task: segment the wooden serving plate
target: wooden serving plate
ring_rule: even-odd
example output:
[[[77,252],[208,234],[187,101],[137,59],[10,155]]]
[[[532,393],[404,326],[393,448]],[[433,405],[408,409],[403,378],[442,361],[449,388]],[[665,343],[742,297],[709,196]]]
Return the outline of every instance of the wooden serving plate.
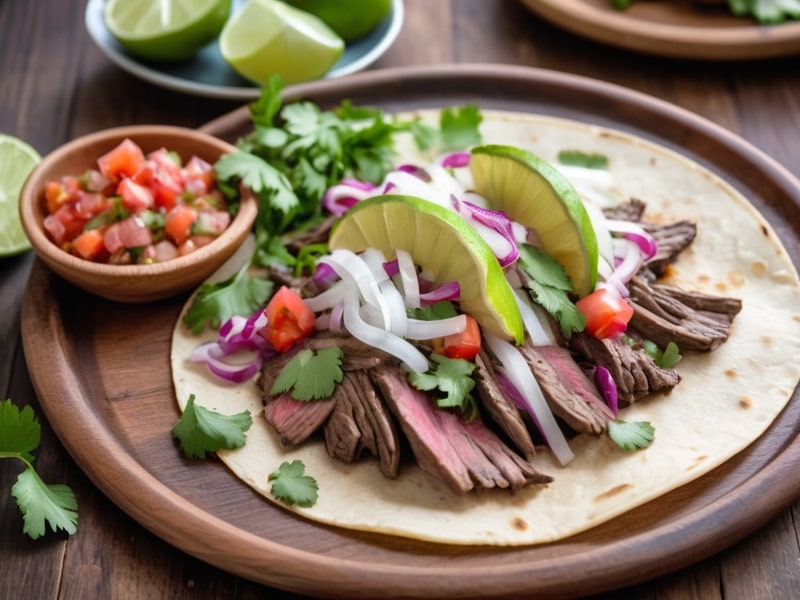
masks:
[[[740,60],[772,58],[800,53],[800,22],[795,21],[773,26],[759,25],[753,18],[732,16],[726,5],[697,6],[688,0],[638,0],[624,11],[614,9],[611,0],[521,0],[522,4],[535,13],[556,25],[575,34],[607,44],[643,53],[667,57],[709,60]]]
[[[185,296],[146,305],[121,305],[88,295],[55,276],[38,260],[33,267],[23,307],[22,332],[28,367],[47,418],[68,451],[97,486],[134,519],[174,546],[211,564],[265,584],[307,594],[331,597],[496,597],[521,594],[573,596],[624,587],[680,568],[718,551],[754,531],[797,499],[796,474],[800,468],[800,399],[797,394],[764,436],[731,460],[700,479],[605,524],[560,542],[530,547],[455,547],[343,530],[307,522],[263,500],[215,460],[195,461],[183,459],[170,432],[179,415],[173,392],[169,363],[170,336]],[[316,82],[287,90],[288,97],[311,99],[326,109],[348,97],[356,105],[380,106],[389,111],[448,106],[474,101],[484,108],[512,109],[571,118],[628,131],[680,151],[722,176],[749,198],[780,234],[796,265],[800,262],[800,225],[792,218],[800,207],[800,186],[786,170],[743,140],[702,118],[647,96],[598,81],[536,69],[491,65],[374,71],[339,80]],[[208,123],[204,130],[232,141],[251,128],[246,107]]]

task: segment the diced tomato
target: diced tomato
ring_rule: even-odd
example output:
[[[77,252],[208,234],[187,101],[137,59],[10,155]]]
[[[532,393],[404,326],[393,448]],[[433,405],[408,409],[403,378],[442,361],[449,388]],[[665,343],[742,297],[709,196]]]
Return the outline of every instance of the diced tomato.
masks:
[[[142,254],[142,262],[163,262],[170,260],[179,256],[179,249],[171,242],[167,240],[162,240],[145,248]]]
[[[192,156],[183,169],[183,176],[185,181],[187,192],[195,196],[203,196],[211,190],[215,181],[215,174],[212,165],[204,160],[196,156]]]
[[[112,184],[109,178],[104,175],[97,169],[88,169],[80,179],[82,189],[89,192],[100,192],[104,193],[108,192]]]
[[[264,310],[267,320],[267,325],[259,332],[278,352],[284,352],[313,332],[315,325],[315,315],[305,304],[299,295],[286,286],[282,286],[271,298]]]
[[[63,228],[62,237],[60,241],[54,239],[57,244],[61,245],[65,242],[73,239],[80,234],[85,223],[85,219],[82,219],[75,210],[73,204],[64,204],[51,216],[60,223]]]
[[[145,158],[142,150],[136,143],[129,139],[125,139],[116,147],[98,159],[98,166],[101,173],[107,177],[113,182],[117,182],[124,177],[132,177],[141,169],[145,162]]]
[[[125,178],[119,184],[117,188],[117,194],[121,197],[123,207],[132,213],[136,214],[153,206],[154,200],[154,196],[151,189],[137,183],[132,178]]]
[[[68,196],[63,184],[58,181],[49,181],[45,187],[45,196],[48,214],[52,214],[56,212],[57,209],[67,201]]]
[[[151,187],[153,192],[155,205],[166,210],[171,210],[177,203],[184,191],[184,186],[179,174],[171,173],[167,171],[156,171],[153,176]]]
[[[613,337],[622,333],[627,329],[627,325],[633,315],[634,310],[631,304],[617,292],[609,288],[598,288],[593,292],[576,302],[576,306],[583,314],[586,320],[586,331],[591,335],[600,339]]]
[[[172,153],[165,148],[160,148],[160,149],[153,151],[147,155],[147,159],[155,165],[155,171],[163,171],[180,176],[181,165],[178,158]]]
[[[177,204],[168,212],[165,218],[165,230],[166,236],[178,246],[181,246],[190,236],[192,232],[192,227],[198,216],[197,211],[189,206],[182,204]]]
[[[73,251],[84,259],[93,260],[97,259],[106,252],[104,244],[103,231],[99,229],[89,229],[84,231],[73,240],[72,245]]]
[[[189,254],[197,249],[209,244],[215,240],[217,236],[205,235],[193,235],[188,239],[178,249],[180,257],[181,256]]]
[[[121,221],[111,224],[106,230],[104,238],[104,244],[109,253],[113,254],[123,249],[129,248],[146,247],[152,243],[152,236],[150,231],[144,224],[140,218],[134,217],[130,217]]]
[[[229,225],[231,220],[231,216],[229,212],[225,210],[210,209],[198,213],[197,219],[194,231],[199,234],[208,234],[214,236],[220,235]]]
[[[74,205],[76,214],[86,222],[109,208],[109,203],[108,198],[101,193],[91,192],[85,192],[81,191]]]
[[[55,244],[62,247],[66,239],[66,229],[63,223],[52,214],[46,216],[43,222],[43,226],[46,231]]]
[[[458,358],[468,360],[473,360],[480,350],[481,346],[481,336],[479,327],[477,321],[472,317],[466,314],[467,322],[466,327],[462,332],[450,335],[444,337],[440,353],[449,358]]]

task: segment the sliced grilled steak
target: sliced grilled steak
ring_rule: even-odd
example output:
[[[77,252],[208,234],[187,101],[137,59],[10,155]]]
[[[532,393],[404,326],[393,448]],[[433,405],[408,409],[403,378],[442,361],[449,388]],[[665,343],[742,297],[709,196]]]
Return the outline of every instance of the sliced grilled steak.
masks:
[[[335,407],[335,401],[333,397],[326,399],[306,402],[292,398],[287,392],[277,396],[271,397],[267,400],[264,409],[265,418],[274,428],[280,437],[282,444],[286,446],[298,445],[304,441],[326,421]]]
[[[667,391],[679,383],[680,377],[676,370],[660,368],[644,350],[632,347],[619,337],[612,339],[598,339],[584,332],[571,335],[569,347],[588,363],[603,366],[609,370],[617,386],[619,405],[624,407],[653,392]]]
[[[662,348],[673,340],[681,350],[709,351],[717,347],[728,338],[732,321],[741,309],[741,301],[737,299],[720,297],[684,290],[671,286],[648,282],[645,277],[635,276],[629,284],[634,312],[631,324],[644,338],[653,341]]]
[[[658,277],[662,277],[666,272],[668,265],[673,262],[680,253],[692,243],[696,236],[697,229],[695,224],[685,220],[662,226],[647,224],[643,224],[644,229],[654,237],[658,249],[654,257],[647,262],[647,267]]]
[[[634,198],[627,202],[622,203],[616,206],[604,209],[603,212],[606,218],[616,220],[621,220],[635,222],[640,222],[646,208],[646,204],[642,201]]]
[[[336,405],[330,417],[324,425],[325,443],[329,455],[345,463],[350,463],[359,459],[365,450],[378,459],[381,472],[387,478],[397,477],[400,459],[400,443],[397,431],[385,405],[380,400],[368,375],[363,371],[345,372],[342,382],[337,387],[333,395]]]
[[[476,388],[483,406],[491,418],[510,439],[523,456],[529,459],[533,458],[535,454],[535,447],[530,434],[519,410],[514,403],[499,387],[495,370],[490,357],[483,349],[475,359]]]
[[[457,493],[467,493],[477,486],[485,488],[498,487],[518,487],[530,483],[543,483],[551,480],[548,476],[541,474],[509,448],[477,418],[468,424],[453,413],[435,408],[434,404],[428,395],[415,389],[407,382],[405,373],[396,366],[372,370],[370,374],[409,441],[417,462],[422,469],[445,482]]]
[[[557,346],[536,346],[529,343],[521,345],[519,349],[535,376],[551,410],[577,433],[600,434],[606,430],[608,422],[614,419],[614,415],[599,394],[596,387],[588,378],[580,366],[576,363],[568,349]]]
[[[352,336],[326,332],[318,332],[303,342],[303,347],[315,350],[337,347],[343,351],[342,366],[343,371],[350,371],[374,368],[386,363],[396,363],[397,359],[375,347],[367,345]]]

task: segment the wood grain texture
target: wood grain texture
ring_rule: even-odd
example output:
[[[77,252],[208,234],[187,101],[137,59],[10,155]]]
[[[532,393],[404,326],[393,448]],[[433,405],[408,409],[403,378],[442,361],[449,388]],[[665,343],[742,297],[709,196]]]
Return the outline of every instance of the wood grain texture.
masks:
[[[407,21],[395,45],[373,68],[444,63],[488,62],[534,66],[597,78],[637,90],[688,109],[744,137],[794,173],[799,173],[800,85],[793,57],[751,62],[705,62],[651,58],[586,39],[549,24],[515,0],[406,0]],[[114,505],[74,463],[44,418],[42,440],[36,463],[46,481],[69,483],[79,496],[81,521],[76,536],[51,535],[34,542],[21,535],[21,519],[8,491],[20,469],[11,461],[0,461],[0,598],[38,599],[111,598],[295,598],[306,597],[254,583],[208,565],[165,542]],[[83,0],[40,0],[39,2],[0,2],[0,131],[23,137],[43,153],[78,135],[103,128],[134,123],[164,123],[197,127],[237,107],[238,103],[185,96],[145,84],[116,68],[96,49],[83,28]],[[658,577],[642,572],[647,581],[603,594],[598,598],[667,599],[793,597],[800,582],[797,518],[800,504],[795,504],[752,535],[702,561]],[[32,259],[29,255],[0,260],[0,336],[0,381],[5,395],[19,404],[29,404],[44,417],[19,348],[20,305]],[[768,209],[780,219],[798,220],[798,212],[775,207]],[[586,593],[593,596],[592,581],[579,573],[586,581]],[[793,237],[789,248],[796,257],[800,248]],[[52,355],[30,358],[47,363]]]

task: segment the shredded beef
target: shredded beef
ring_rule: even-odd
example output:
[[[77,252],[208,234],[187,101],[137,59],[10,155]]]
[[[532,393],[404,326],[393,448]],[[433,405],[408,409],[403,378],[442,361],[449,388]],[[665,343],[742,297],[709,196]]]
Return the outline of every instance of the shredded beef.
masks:
[[[629,346],[621,337],[599,339],[582,332],[571,336],[569,343],[572,350],[588,363],[605,367],[609,370],[617,386],[619,405],[624,407],[651,393],[668,391],[679,383],[680,377],[676,370],[659,367],[643,349]]]
[[[614,419],[614,415],[599,394],[596,387],[588,378],[580,366],[576,363],[568,349],[557,346],[535,346],[528,343],[522,345],[519,349],[535,376],[552,412],[576,432],[591,434],[600,434],[606,430],[608,422]]]
[[[530,434],[519,410],[514,403],[503,391],[498,384],[497,375],[490,357],[485,350],[481,350],[475,361],[476,386],[482,405],[492,419],[509,438],[523,455],[531,460],[535,454],[535,447]]]
[[[741,309],[741,301],[737,299],[720,297],[685,290],[672,286],[648,282],[644,276],[635,276],[629,284],[634,312],[631,324],[644,338],[652,341],[663,348],[671,341],[675,342],[681,350],[709,351],[717,347],[728,338],[732,321]]]
[[[324,426],[325,445],[329,455],[345,463],[351,463],[359,459],[365,450],[378,459],[380,470],[385,477],[392,478],[397,477],[400,460],[400,440],[394,424],[385,406],[377,395],[367,374],[362,370],[345,372],[342,382],[337,387],[333,396],[336,406]]]
[[[505,487],[517,488],[528,483],[545,483],[551,481],[550,477],[539,472],[507,446],[477,418],[466,424],[456,413],[436,408],[430,396],[414,388],[407,382],[405,373],[397,367],[388,367],[370,371],[370,375],[375,382],[409,442],[417,462],[422,469],[445,482],[457,493],[466,493],[477,487],[482,488]]]

